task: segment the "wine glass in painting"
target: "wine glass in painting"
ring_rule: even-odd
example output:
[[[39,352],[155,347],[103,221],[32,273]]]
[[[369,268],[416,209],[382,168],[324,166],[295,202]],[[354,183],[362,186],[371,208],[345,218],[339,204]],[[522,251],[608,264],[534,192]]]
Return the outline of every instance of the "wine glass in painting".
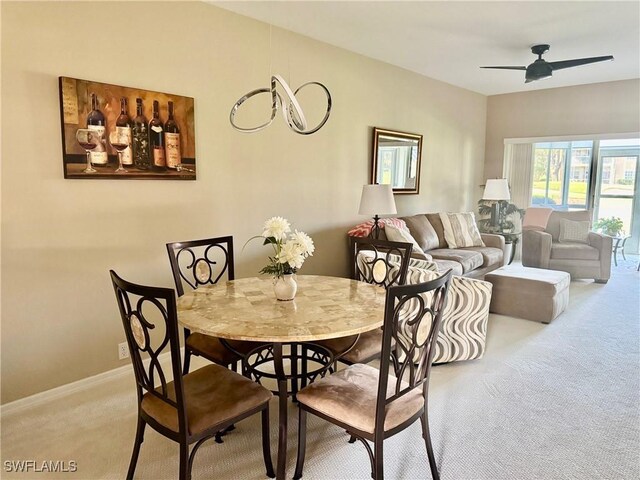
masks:
[[[96,148],[99,141],[100,141],[99,136],[94,131],[87,129],[78,129],[76,133],[76,139],[79,144],[86,152],[86,168],[81,172],[86,173],[97,173],[97,170],[92,167],[90,156],[90,152]]]
[[[109,133],[109,142],[116,151],[118,156],[119,164],[118,168],[115,171],[115,173],[127,173],[128,171],[123,167],[122,158],[122,153],[129,145],[126,136],[122,135],[116,130]]]

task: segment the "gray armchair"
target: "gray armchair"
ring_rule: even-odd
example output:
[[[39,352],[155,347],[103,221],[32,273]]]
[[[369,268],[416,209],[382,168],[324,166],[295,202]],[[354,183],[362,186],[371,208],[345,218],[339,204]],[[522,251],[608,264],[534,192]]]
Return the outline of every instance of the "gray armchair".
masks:
[[[611,237],[593,232],[589,232],[587,243],[570,242],[559,242],[561,219],[567,219],[573,221],[591,221],[591,215],[588,210],[569,212],[553,211],[544,230],[523,228],[522,247],[522,262],[524,266],[564,271],[570,273],[573,278],[593,278],[598,283],[607,283],[611,272],[611,263],[612,241]]]

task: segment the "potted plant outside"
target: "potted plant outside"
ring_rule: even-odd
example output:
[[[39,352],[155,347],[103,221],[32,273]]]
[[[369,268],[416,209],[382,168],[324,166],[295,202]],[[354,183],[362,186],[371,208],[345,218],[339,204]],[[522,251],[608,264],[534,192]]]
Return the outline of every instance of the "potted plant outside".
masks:
[[[613,237],[618,237],[623,232],[623,228],[624,224],[621,218],[612,216],[599,219],[593,224],[593,229],[605,235]]]

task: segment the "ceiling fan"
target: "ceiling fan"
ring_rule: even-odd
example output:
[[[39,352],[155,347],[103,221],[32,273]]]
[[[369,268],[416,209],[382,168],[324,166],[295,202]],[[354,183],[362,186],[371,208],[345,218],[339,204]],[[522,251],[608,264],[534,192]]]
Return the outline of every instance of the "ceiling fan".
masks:
[[[526,67],[524,66],[488,66],[479,68],[495,69],[518,70],[525,70],[525,83],[529,83],[535,81],[551,77],[553,71],[572,67],[615,59],[610,55],[606,56],[585,58],[553,62],[547,62],[541,56],[550,49],[550,45],[546,44],[539,44],[531,47],[532,54],[538,55],[538,59]]]

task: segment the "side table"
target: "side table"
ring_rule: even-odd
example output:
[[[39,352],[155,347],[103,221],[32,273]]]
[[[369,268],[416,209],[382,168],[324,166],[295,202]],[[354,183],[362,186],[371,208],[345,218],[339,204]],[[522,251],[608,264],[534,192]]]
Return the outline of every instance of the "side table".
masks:
[[[510,251],[508,248],[508,262],[505,258],[505,265],[509,265],[513,262],[518,244],[521,236],[521,232],[508,232],[487,230],[486,231],[482,231],[482,233],[501,235],[505,240],[505,244],[510,246]]]
[[[625,236],[618,236],[612,237],[613,241],[613,246],[612,251],[614,258],[614,262],[615,266],[618,266],[617,261],[617,255],[618,251],[621,251],[623,259],[626,260],[626,257],[624,251],[626,241],[631,237],[627,235]]]

